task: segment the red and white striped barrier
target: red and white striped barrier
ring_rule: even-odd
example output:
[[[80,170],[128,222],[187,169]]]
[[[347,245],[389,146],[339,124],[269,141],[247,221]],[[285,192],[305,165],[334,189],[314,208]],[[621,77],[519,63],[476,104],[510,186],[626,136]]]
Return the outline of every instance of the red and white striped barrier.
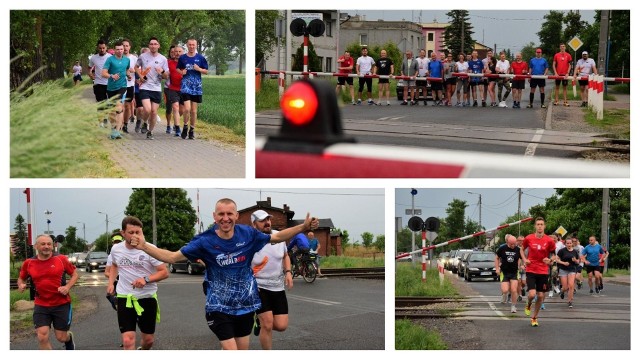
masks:
[[[604,83],[606,78],[604,76],[591,74],[588,78],[588,105],[591,111],[595,113],[598,120],[603,120],[604,90]]]
[[[29,246],[33,246],[32,220],[31,196],[31,188],[27,188],[23,191],[26,195],[27,207],[27,245]]]
[[[542,157],[526,157],[515,155],[449,150],[425,149],[405,147],[343,143],[328,146],[320,153],[270,151],[262,150],[268,138],[257,136],[256,141],[255,174],[257,178],[449,178],[470,177],[493,178],[552,178],[557,176],[557,169],[561,169],[575,178],[630,178],[630,166],[622,164],[585,162],[573,160]]]
[[[447,241],[439,244],[433,245],[426,247],[423,243],[423,248],[418,250],[407,253],[399,254],[401,255],[396,256],[396,260],[399,259],[410,256],[412,254],[420,252],[425,252],[428,250],[450,245],[450,244],[466,240],[475,237],[483,235],[487,233],[496,231],[519,224],[533,220],[532,216],[515,222],[501,225],[495,228],[486,230]]]

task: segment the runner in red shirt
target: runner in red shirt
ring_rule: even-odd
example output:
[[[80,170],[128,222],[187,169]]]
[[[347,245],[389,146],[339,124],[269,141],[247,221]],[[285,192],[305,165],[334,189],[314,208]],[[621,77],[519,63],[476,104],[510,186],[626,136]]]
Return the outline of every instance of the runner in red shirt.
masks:
[[[561,43],[560,46],[560,52],[556,53],[553,59],[553,69],[556,76],[566,76],[570,74],[572,58],[570,54],[566,51],[565,44]],[[559,87],[561,82],[563,86],[563,92],[564,106],[569,106],[567,99],[567,88],[568,80],[566,79],[561,80],[556,78],[555,83],[555,100],[554,105],[558,105]]]
[[[545,297],[545,293],[549,291],[548,283],[549,273],[549,266],[555,258],[555,243],[550,237],[544,234],[545,226],[545,221],[541,216],[535,219],[535,233],[525,237],[521,251],[521,257],[525,259],[526,269],[526,276],[528,292],[528,300],[525,309],[525,313],[527,316],[531,315],[531,304],[537,292],[537,299],[535,309],[531,321],[531,326],[538,326],[537,316]],[[525,250],[529,248],[528,257],[525,257]],[[548,257],[551,253],[552,257]]]
[[[73,335],[69,330],[71,322],[71,298],[69,294],[70,288],[76,283],[78,276],[75,266],[71,264],[66,257],[53,254],[53,239],[47,235],[41,235],[37,237],[35,247],[37,251],[37,256],[26,260],[23,264],[17,281],[19,291],[23,292],[27,287],[26,281],[29,276],[36,290],[35,303],[33,317],[40,350],[53,349],[49,340],[49,328],[53,325],[57,341],[65,344],[66,350],[75,350]],[[62,281],[66,273],[72,276],[68,281]]]
[[[354,60],[351,56],[349,51],[345,51],[344,55],[338,59],[338,72],[341,74],[352,74],[354,65]],[[336,94],[339,98],[340,94],[340,89],[345,87],[345,81],[349,88],[351,97],[352,105],[355,105],[354,91],[353,86],[353,77],[343,76],[345,77],[338,77],[338,83],[336,87]]]

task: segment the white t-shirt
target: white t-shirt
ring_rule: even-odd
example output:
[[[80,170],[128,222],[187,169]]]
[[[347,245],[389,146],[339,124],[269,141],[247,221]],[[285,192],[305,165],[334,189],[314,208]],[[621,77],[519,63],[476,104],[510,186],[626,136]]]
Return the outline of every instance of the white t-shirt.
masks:
[[[582,57],[577,61],[577,65],[576,65],[579,70],[578,75],[581,76],[588,76],[592,74],[593,73],[593,69],[596,65],[593,59],[589,58],[585,61]]]
[[[430,61],[427,57],[423,58],[417,57],[419,58],[415,59],[417,61],[419,70],[419,75],[420,77],[424,77],[426,74],[428,70],[428,65],[430,62]]]
[[[357,65],[359,65],[360,74],[365,75],[366,75],[370,74],[372,69],[375,64],[375,61],[372,57],[368,56],[362,56],[357,59]]]
[[[137,56],[133,54],[129,54],[127,57],[129,58],[130,62],[130,69],[134,69],[136,65],[138,57]],[[135,86],[135,75],[133,74],[131,74],[131,80],[127,80],[127,87],[131,87]]]
[[[465,73],[468,71],[469,65],[468,67],[468,62],[465,61],[461,63],[459,61],[457,62],[456,63],[456,72],[461,73]]]
[[[146,90],[160,92],[162,91],[162,74],[157,72],[156,69],[158,67],[162,68],[165,72],[169,72],[168,63],[166,57],[159,53],[154,56],[149,51],[139,56],[136,64],[141,67],[141,71],[145,71],[149,69],[148,73],[146,74],[147,80],[143,82],[139,88],[142,90]]]
[[[105,54],[101,56],[97,54],[92,55],[89,62],[89,67],[95,67],[95,74],[94,85],[108,85],[108,77],[106,78],[102,77],[102,72],[104,65],[109,57],[113,56],[109,53],[105,53]]]
[[[559,250],[566,247],[565,244],[560,241],[558,241],[554,244],[556,244],[556,250],[555,252],[557,256]]]
[[[496,66],[496,72],[500,74],[506,74],[508,73],[510,68],[510,64],[508,60],[503,60],[505,61],[499,60],[498,59]]]
[[[275,243],[276,244],[267,243],[259,252],[255,253],[251,264],[252,268],[266,261],[266,263],[260,271],[254,275],[258,284],[258,287],[270,291],[284,291],[285,289],[284,285],[283,260],[284,257],[287,252],[287,248],[285,242]]]
[[[141,250],[127,248],[124,241],[112,247],[110,256],[112,260],[112,265],[116,265],[118,270],[119,279],[116,290],[116,293],[126,295],[131,294],[139,299],[152,297],[157,291],[158,285],[154,282],[149,283],[142,288],[133,288],[132,283],[137,279],[156,273],[156,267],[164,264],[164,263],[150,256]],[[147,243],[147,246],[154,246],[154,245]]]

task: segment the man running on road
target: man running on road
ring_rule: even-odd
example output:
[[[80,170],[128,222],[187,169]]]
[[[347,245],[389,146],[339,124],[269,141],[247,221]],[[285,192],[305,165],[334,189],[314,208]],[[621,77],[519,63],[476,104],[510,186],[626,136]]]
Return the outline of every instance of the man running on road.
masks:
[[[516,245],[516,237],[512,235],[506,235],[506,243],[500,246],[496,253],[495,266],[501,282],[502,303],[506,303],[507,299],[507,293],[511,293],[511,313],[516,313],[517,292],[518,282],[518,274],[519,264],[521,257],[520,249]]]

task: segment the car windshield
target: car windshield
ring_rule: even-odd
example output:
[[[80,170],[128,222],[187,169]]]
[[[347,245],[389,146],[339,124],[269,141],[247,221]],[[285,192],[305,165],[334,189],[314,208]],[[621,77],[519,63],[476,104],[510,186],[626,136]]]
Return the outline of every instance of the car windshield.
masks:
[[[104,258],[108,257],[108,254],[105,252],[95,252],[90,254],[90,258]]]
[[[470,255],[469,260],[471,262],[480,262],[493,261],[494,259],[494,257],[492,253],[488,253],[484,254],[474,254]]]

